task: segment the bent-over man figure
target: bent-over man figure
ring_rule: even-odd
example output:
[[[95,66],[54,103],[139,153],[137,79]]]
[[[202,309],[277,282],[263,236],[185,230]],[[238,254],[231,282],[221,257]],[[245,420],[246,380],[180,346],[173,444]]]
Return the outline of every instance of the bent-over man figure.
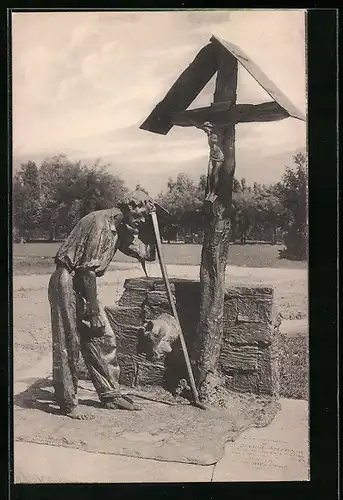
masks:
[[[50,279],[48,293],[51,310],[51,316],[53,347],[53,380],[56,402],[62,413],[72,418],[87,419],[92,417],[78,408],[78,400],[77,389],[78,385],[77,366],[80,350],[84,359],[94,386],[101,401],[105,408],[134,410],[141,409],[131,400],[119,393],[119,367],[116,355],[116,338],[97,296],[97,277],[103,276],[117,250],[142,262],[154,260],[154,241],[148,229],[149,221],[147,215],[154,205],[148,195],[141,191],[136,191],[129,195],[115,208],[92,212],[81,219],[71,232],[58,251],[55,258],[56,268]]]

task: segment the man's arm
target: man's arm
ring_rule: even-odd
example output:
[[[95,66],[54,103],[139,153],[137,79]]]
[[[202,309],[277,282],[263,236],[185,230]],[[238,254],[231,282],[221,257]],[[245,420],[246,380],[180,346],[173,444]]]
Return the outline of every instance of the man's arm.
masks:
[[[148,245],[144,245],[145,247],[145,251],[143,251],[139,248],[137,244],[125,244],[121,246],[119,246],[119,250],[126,255],[132,257],[136,259],[140,262],[147,261],[154,261],[155,259],[154,252],[151,252],[147,251],[147,249]]]
[[[155,261],[155,244],[153,228],[150,219],[147,219],[144,223],[140,224],[139,230],[136,234],[129,231],[124,225],[118,232],[119,241],[118,248],[119,250],[126,255],[135,258],[140,262],[147,261]]]
[[[81,284],[82,282],[83,295],[87,302],[88,307],[88,311],[91,316],[97,316],[99,313],[99,309],[97,296],[97,292],[96,275],[94,270],[88,269],[84,269],[78,273]]]
[[[204,123],[198,121],[194,118],[190,118],[189,121],[190,124],[203,131],[209,136],[211,135],[213,126],[212,125],[210,122],[206,122]]]
[[[105,326],[100,316],[100,312],[98,300],[97,291],[96,274],[94,270],[90,269],[84,269],[81,271],[79,271],[79,277],[83,291],[83,296],[86,301],[87,305],[87,311],[89,318],[90,326],[95,336],[101,336],[105,333],[104,326]]]

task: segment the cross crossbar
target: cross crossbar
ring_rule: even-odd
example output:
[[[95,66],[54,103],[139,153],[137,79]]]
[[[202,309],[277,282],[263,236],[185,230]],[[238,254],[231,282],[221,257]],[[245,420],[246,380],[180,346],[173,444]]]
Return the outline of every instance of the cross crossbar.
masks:
[[[252,122],[265,122],[281,120],[290,116],[286,110],[274,101],[256,105],[250,104],[238,104],[234,105],[229,108],[225,103],[218,103],[218,106],[214,105],[180,112],[173,113],[171,120],[173,125],[185,127],[203,123],[209,120],[213,125],[222,126],[232,124]]]

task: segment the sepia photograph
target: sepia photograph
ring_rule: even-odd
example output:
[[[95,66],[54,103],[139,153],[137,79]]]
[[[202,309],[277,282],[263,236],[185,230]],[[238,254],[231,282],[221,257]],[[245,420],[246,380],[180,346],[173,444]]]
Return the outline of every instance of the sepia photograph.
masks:
[[[309,425],[308,236],[307,66],[306,9],[185,10],[31,11],[11,12],[13,333],[13,465],[15,484],[97,483],[197,483],[310,481]]]

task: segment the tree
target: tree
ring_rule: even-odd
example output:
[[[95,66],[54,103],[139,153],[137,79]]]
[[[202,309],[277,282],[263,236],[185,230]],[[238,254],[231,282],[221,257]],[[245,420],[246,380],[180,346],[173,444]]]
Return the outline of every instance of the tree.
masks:
[[[305,156],[301,152],[293,156],[295,166],[292,168],[286,167],[282,182],[278,187],[280,191],[280,195],[284,206],[288,213],[289,221],[284,241],[285,243],[287,256],[294,259],[305,260],[307,257],[308,231],[307,214],[307,183],[308,181]]]
[[[200,177],[198,187],[199,196],[205,196],[206,187],[207,183],[207,178],[205,174],[202,174]]]
[[[198,186],[193,182],[187,174],[183,173],[179,173],[175,181],[170,177],[167,184],[167,191],[159,194],[157,201],[170,212],[170,222],[166,227],[162,228],[164,236],[168,239],[180,233],[184,235],[193,235],[201,230],[202,221],[202,217],[201,213],[202,209],[203,180],[201,178]]]
[[[233,180],[233,192],[236,193],[240,192],[242,191],[241,184],[235,177]]]
[[[109,208],[116,205],[120,198],[127,190],[122,179],[107,172],[106,165],[101,165],[99,161],[90,166],[83,165],[80,161],[72,161],[62,154],[45,160],[40,169],[42,209],[41,227],[49,232],[51,241],[69,232],[79,219],[91,211]]]
[[[139,190],[142,191],[148,195],[149,195],[148,191],[139,183],[137,183],[135,189],[135,190]]]
[[[107,170],[108,165],[102,165],[98,162],[97,162],[89,168],[84,169],[85,190],[82,197],[83,202],[81,210],[82,216],[92,211],[111,208],[116,205],[121,197],[128,192],[123,180],[118,176],[110,174]]]
[[[253,224],[255,211],[255,201],[253,193],[244,185],[244,190],[237,192],[233,192],[232,199],[231,217],[232,233],[233,239],[238,230],[241,244],[246,244],[249,230]]]
[[[80,210],[82,203],[75,201],[82,199],[85,187],[84,178],[84,168],[80,162],[71,162],[64,154],[45,159],[40,168],[41,192],[42,213],[41,222],[41,228],[49,233],[49,240],[53,241],[60,237],[61,233],[71,228],[81,216]]]
[[[272,185],[268,186],[260,185],[254,183],[253,191],[254,193],[254,211],[255,209],[254,220],[255,232],[260,232],[263,236],[263,240],[267,241],[271,241],[272,244],[276,244],[278,239],[278,230],[284,228],[287,218],[287,213],[279,196],[277,188]]]
[[[35,162],[29,161],[26,163],[21,165],[19,172],[15,175],[13,182],[13,213],[14,225],[18,228],[20,240],[23,243],[38,226],[39,226],[41,214],[40,191],[40,185],[38,168]]]
[[[30,161],[23,165],[13,179],[13,206],[14,226],[18,229],[21,240],[31,235],[35,231],[40,231],[40,236],[48,234],[51,242],[68,233],[83,216],[92,211],[110,208],[116,205],[120,198],[128,191],[122,179],[118,176],[110,174],[107,170],[108,165],[104,165],[98,160],[90,166],[68,159],[65,155],[62,154],[45,159],[39,169],[35,163]]]

